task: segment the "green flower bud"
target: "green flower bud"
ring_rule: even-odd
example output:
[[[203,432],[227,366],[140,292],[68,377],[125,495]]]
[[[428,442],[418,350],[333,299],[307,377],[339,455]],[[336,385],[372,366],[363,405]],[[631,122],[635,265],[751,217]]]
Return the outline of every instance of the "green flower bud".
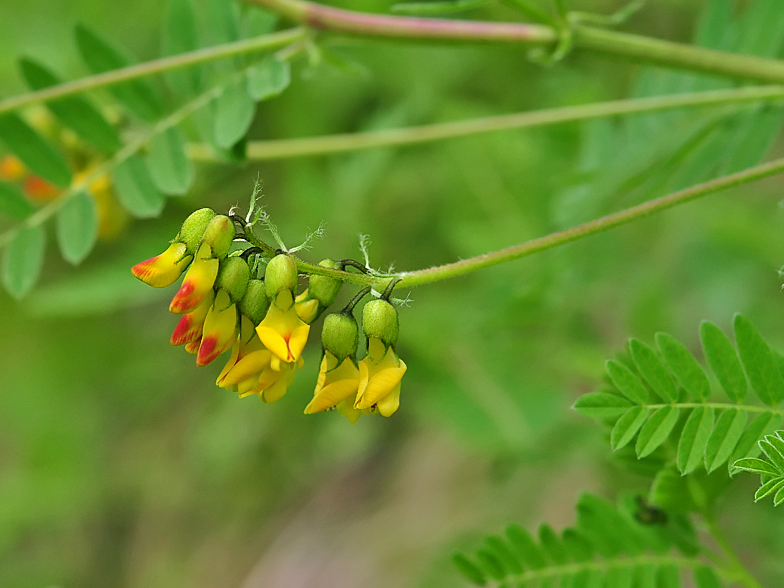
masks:
[[[209,222],[204,233],[202,240],[210,246],[213,258],[223,258],[228,255],[232,242],[235,236],[235,230],[234,225],[231,219],[224,215],[215,215]]]
[[[309,298],[313,298],[319,301],[320,305],[325,308],[331,305],[335,300],[342,285],[342,281],[331,277],[314,274],[310,276],[308,288],[309,292]],[[340,264],[330,259],[326,259],[319,262],[319,266],[332,269],[339,269]]]
[[[355,358],[358,342],[358,325],[352,314],[337,313],[329,314],[325,319],[322,330],[322,346],[325,352],[329,352],[337,358],[339,366],[347,357]]]
[[[363,309],[363,328],[365,336],[369,339],[376,338],[382,341],[386,347],[394,346],[397,340],[399,328],[398,314],[396,310],[387,300],[377,299],[366,304]]]
[[[244,297],[240,300],[239,307],[240,312],[247,317],[253,322],[254,326],[259,324],[264,319],[270,304],[266,294],[265,286],[263,280],[251,279],[248,283]]]
[[[298,282],[298,273],[295,260],[290,256],[286,254],[280,254],[271,259],[267,266],[265,274],[265,280],[267,297],[271,300],[275,300],[278,293],[284,290],[288,290],[296,294]]]
[[[188,255],[194,255],[196,252],[208,225],[215,215],[214,211],[209,208],[202,208],[189,215],[182,224],[175,241],[180,242],[185,244],[187,248],[186,250]]]
[[[236,302],[243,298],[246,292],[250,276],[250,271],[247,263],[241,256],[233,256],[221,261],[220,268],[215,284],[215,289],[225,289],[229,295],[232,302]]]

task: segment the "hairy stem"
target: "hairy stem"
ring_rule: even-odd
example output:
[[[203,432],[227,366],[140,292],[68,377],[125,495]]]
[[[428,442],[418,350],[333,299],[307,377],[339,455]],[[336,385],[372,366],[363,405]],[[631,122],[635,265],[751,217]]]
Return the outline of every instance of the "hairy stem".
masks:
[[[485,133],[631,114],[685,108],[707,107],[734,104],[780,100],[784,97],[784,86],[760,86],[732,89],[612,101],[472,119],[468,120],[370,132],[341,134],[318,137],[250,142],[247,146],[247,159],[259,161],[291,158],[424,143]],[[217,158],[209,146],[197,143],[188,145],[189,157],[199,161],[213,161]]]
[[[424,18],[373,14],[334,8],[301,0],[251,0],[256,3],[312,28],[355,35],[376,37],[433,40],[510,42],[553,46],[562,37],[555,28],[546,25]],[[664,65],[741,79],[751,79],[784,84],[784,64],[780,61],[713,50],[591,27],[577,25],[572,29],[574,46],[581,48]]]
[[[0,101],[0,115],[27,106],[52,100],[98,88],[111,86],[134,79],[240,55],[267,51],[283,47],[304,39],[307,35],[306,29],[299,27],[288,30],[230,43],[205,48],[126,67],[86,77],[40,90],[13,97]]]
[[[710,194],[784,172],[784,158],[776,160],[682,190],[571,228],[500,250],[452,263],[420,270],[386,275],[367,275],[326,268],[297,259],[298,270],[302,273],[330,276],[352,284],[371,287],[381,292],[393,281],[398,280],[397,287],[411,287],[429,284],[471,273],[475,271],[517,259],[560,246],[633,221],[637,219]],[[245,231],[249,242],[265,251],[268,256],[273,256],[276,251],[253,234],[252,227],[247,226]],[[742,407],[746,410],[755,411],[767,410],[760,407]]]

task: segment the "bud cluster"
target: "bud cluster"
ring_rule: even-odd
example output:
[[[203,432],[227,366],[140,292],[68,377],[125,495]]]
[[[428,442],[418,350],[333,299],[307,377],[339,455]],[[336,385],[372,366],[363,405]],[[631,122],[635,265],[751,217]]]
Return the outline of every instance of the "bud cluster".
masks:
[[[272,403],[282,397],[303,365],[302,353],[307,341],[311,325],[336,299],[343,282],[338,277],[310,274],[307,289],[297,296],[299,277],[297,262],[291,254],[281,253],[267,258],[251,249],[229,253],[234,239],[247,240],[245,235],[237,235],[231,218],[204,207],[188,217],[166,251],[133,267],[132,274],[152,287],[168,287],[185,274],[181,285],[170,304],[170,311],[181,316],[171,338],[172,345],[184,345],[186,350],[195,355],[197,366],[205,366],[230,349],[230,357],[217,378],[216,385],[236,392],[241,397],[257,394],[263,402]],[[397,357],[398,314],[388,300],[388,294],[365,304],[361,317],[368,354],[358,362],[359,326],[353,314],[354,307],[371,289],[365,288],[342,311],[325,316],[322,334],[322,360],[313,399],[304,410],[306,414],[335,409],[353,423],[363,414],[377,413],[389,417],[399,406],[400,382],[407,365]],[[323,259],[319,267],[343,271],[346,263]]]

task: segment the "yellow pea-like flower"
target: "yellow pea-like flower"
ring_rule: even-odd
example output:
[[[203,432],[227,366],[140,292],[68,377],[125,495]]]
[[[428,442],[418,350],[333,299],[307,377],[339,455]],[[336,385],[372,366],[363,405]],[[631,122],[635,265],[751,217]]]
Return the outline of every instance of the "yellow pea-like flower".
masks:
[[[177,280],[192,260],[192,256],[187,255],[187,247],[185,243],[177,242],[172,244],[161,254],[133,266],[132,273],[138,279],[151,286],[160,288],[169,286]]]
[[[187,344],[201,339],[204,323],[209,310],[212,306],[215,298],[214,293],[211,289],[208,294],[201,303],[192,312],[182,315],[170,339],[170,343],[175,346]]]
[[[224,289],[220,289],[216,296],[213,304],[210,308],[205,319],[201,341],[196,361],[198,366],[203,366],[209,364],[221,354],[229,349],[235,340],[236,335],[237,317],[236,304],[232,303],[228,293]]]
[[[325,351],[321,364],[318,380],[314,393],[314,397],[304,410],[304,414],[311,414],[334,408],[339,404],[356,395],[359,384],[359,370],[350,356],[345,358],[339,365],[338,360],[330,351]]]
[[[359,385],[354,409],[376,409],[381,415],[389,417],[399,408],[400,382],[407,368],[404,362],[398,358],[392,346],[387,347],[380,339],[370,336],[368,344],[368,355],[359,364]]]
[[[197,252],[193,263],[185,276],[183,283],[171,302],[170,311],[177,314],[182,314],[191,312],[199,306],[212,289],[219,270],[219,259],[213,258],[211,248],[208,243],[202,243]]]
[[[282,290],[277,294],[264,319],[256,328],[259,339],[264,345],[281,362],[290,363],[299,361],[307,340],[310,328],[298,315],[296,311],[292,292],[288,290]]]

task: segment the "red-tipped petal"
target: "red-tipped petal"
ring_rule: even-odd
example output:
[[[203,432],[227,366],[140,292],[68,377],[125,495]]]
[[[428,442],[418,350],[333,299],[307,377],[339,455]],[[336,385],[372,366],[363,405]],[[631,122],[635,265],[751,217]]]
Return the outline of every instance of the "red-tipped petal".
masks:
[[[210,249],[208,245],[202,244],[193,263],[185,276],[183,283],[170,304],[170,311],[177,314],[189,313],[196,309],[212,289],[219,269],[219,259],[210,257]]]
[[[176,281],[190,262],[191,256],[186,255],[186,245],[182,243],[173,243],[164,253],[135,265],[132,269],[132,275],[149,285],[155,287],[167,287]]]
[[[214,294],[211,290],[203,301],[193,312],[183,315],[177,325],[173,333],[170,341],[172,345],[181,345],[189,343],[200,338],[206,316],[214,300]]]

